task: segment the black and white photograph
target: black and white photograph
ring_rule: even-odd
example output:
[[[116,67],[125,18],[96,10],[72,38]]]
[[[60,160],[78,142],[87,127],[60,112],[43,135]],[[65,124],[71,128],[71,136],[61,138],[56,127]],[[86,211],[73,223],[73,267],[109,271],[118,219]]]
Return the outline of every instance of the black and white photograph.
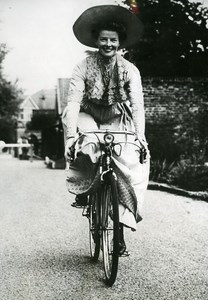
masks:
[[[0,0],[0,300],[208,300],[208,54],[208,0]]]

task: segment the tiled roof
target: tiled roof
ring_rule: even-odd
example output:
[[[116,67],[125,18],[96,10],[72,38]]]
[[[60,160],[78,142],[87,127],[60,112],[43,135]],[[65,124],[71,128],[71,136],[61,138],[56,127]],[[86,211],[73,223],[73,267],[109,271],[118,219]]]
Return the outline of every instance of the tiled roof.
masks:
[[[58,81],[58,92],[57,90],[58,102],[59,114],[63,114],[62,113],[67,104],[67,100],[68,92],[69,88],[70,78],[59,78]]]
[[[56,90],[54,89],[43,89],[39,91],[31,96],[34,102],[35,102],[39,109],[56,109]]]

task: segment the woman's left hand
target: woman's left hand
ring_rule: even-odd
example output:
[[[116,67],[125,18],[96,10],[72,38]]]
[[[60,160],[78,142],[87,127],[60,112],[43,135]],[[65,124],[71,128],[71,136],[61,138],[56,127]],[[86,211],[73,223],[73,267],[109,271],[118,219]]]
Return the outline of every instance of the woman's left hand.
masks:
[[[140,149],[139,153],[140,151],[140,163],[144,163],[147,162],[147,161],[150,157],[150,153],[148,148],[148,144],[144,138],[138,137],[137,137],[135,141],[138,146],[139,150]]]

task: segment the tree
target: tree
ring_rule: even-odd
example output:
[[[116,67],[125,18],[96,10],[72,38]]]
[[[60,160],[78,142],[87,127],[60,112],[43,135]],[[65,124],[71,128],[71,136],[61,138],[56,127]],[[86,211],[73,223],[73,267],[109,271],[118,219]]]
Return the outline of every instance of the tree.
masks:
[[[2,71],[3,67],[2,68],[3,61],[7,52],[6,46],[3,44],[0,48],[0,140],[4,140],[6,142],[10,142],[14,141],[15,137],[16,119],[17,115],[19,111],[19,105],[22,100],[22,92],[17,86],[17,81],[13,84],[5,79]]]
[[[202,6],[201,3],[192,3],[187,0],[128,0],[123,2],[135,10],[135,2],[138,7],[136,11],[138,16],[144,24],[144,31],[143,36],[137,46],[132,49],[127,49],[126,57],[134,62],[140,70],[143,76],[207,76],[208,74],[208,23],[208,9]],[[134,7],[131,6],[134,1]]]

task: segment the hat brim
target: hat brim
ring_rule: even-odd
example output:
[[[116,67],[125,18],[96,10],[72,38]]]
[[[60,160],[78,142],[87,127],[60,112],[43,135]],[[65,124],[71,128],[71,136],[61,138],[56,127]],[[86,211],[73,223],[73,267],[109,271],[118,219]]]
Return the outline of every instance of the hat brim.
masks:
[[[114,22],[120,23],[124,25],[126,29],[126,34],[127,36],[125,40],[120,44],[120,48],[129,48],[137,44],[142,34],[143,30],[143,26],[141,22],[137,16],[133,15],[130,11],[123,7],[114,5],[101,5],[99,6],[95,6],[90,8],[83,12],[75,22],[73,26],[73,31],[76,37],[80,42],[86,46],[90,47],[97,48],[96,42],[92,34],[93,29],[101,22],[103,23]]]

